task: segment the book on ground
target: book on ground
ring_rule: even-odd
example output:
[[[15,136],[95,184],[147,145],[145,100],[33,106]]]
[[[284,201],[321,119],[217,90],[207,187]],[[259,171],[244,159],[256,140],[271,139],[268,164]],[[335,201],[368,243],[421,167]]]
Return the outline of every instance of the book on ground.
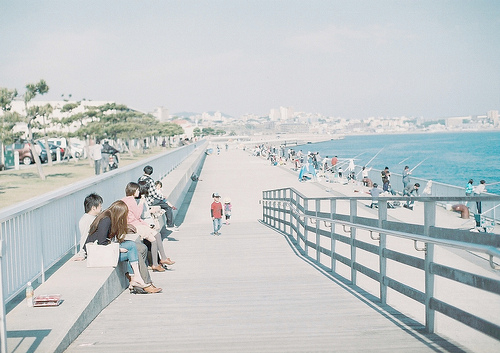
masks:
[[[48,295],[40,295],[35,297],[34,299],[33,306],[37,307],[50,306],[56,306],[60,305],[61,301],[61,295],[59,294],[52,294]]]

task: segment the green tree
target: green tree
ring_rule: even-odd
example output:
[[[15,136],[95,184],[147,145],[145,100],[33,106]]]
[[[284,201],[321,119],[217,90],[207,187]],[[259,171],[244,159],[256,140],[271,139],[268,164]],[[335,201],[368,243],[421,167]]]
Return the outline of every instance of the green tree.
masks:
[[[197,127],[193,129],[193,134],[196,138],[197,137],[202,135],[202,132],[200,128],[198,127]]]
[[[184,133],[183,129],[179,125],[171,123],[160,123],[155,117],[130,109],[124,105],[109,103],[88,111],[84,115],[93,119],[86,124],[81,126],[76,133],[79,136],[92,136],[97,139],[102,139],[106,138],[114,140],[121,139],[128,141],[130,147],[130,141],[134,139],[141,139],[158,136],[174,136]]]
[[[204,127],[206,128],[202,128],[202,134],[205,136],[211,135],[215,135],[215,130],[213,128],[209,127]]]

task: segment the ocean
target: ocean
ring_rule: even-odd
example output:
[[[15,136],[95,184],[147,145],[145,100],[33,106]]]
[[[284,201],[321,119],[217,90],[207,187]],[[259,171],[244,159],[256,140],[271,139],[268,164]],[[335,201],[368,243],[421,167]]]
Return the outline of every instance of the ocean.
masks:
[[[476,186],[482,178],[487,184],[500,182],[500,130],[490,132],[464,132],[397,134],[347,135],[343,140],[333,140],[293,147],[297,150],[305,152],[319,152],[322,158],[326,156],[332,157],[337,155],[339,159],[350,158],[355,158],[355,164],[361,166],[365,165],[371,160],[369,166],[375,169],[382,169],[388,166],[391,172],[401,174],[406,164],[411,169],[421,163],[411,174],[416,177],[462,187],[466,185],[469,179],[473,179]],[[500,194],[500,183],[486,186],[488,193]]]

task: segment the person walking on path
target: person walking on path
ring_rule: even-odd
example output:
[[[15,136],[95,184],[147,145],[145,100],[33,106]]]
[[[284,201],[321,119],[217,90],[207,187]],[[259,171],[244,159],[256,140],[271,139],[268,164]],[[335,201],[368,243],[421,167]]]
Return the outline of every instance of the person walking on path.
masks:
[[[213,223],[213,226],[214,232],[211,234],[216,235],[220,235],[219,231],[222,225],[222,220],[223,210],[222,205],[220,201],[220,195],[217,193],[213,193],[212,196],[214,201],[212,202],[211,207],[211,215]]]
[[[230,220],[232,208],[231,202],[230,198],[225,198],[224,205],[224,212],[226,221],[226,225],[228,225],[230,224]]]

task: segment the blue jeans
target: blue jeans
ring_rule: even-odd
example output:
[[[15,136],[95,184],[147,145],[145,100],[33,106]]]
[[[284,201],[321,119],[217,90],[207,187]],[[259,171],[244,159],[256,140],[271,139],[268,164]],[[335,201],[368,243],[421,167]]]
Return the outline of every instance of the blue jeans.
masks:
[[[127,269],[130,274],[134,273],[130,264],[130,263],[134,262],[138,262],[138,253],[137,248],[135,244],[135,242],[126,240],[120,244],[120,248],[123,248],[129,250],[126,252],[120,252],[119,257],[119,261],[127,261],[128,259],[127,265]]]
[[[213,222],[214,233],[218,233],[222,225],[222,218],[215,218],[214,217]]]
[[[162,199],[164,200],[155,200],[152,204],[152,206],[159,206],[162,208],[161,209],[165,210],[165,214],[167,221],[167,227],[173,227],[175,226],[173,218],[173,212],[171,207],[167,204],[166,199]]]

